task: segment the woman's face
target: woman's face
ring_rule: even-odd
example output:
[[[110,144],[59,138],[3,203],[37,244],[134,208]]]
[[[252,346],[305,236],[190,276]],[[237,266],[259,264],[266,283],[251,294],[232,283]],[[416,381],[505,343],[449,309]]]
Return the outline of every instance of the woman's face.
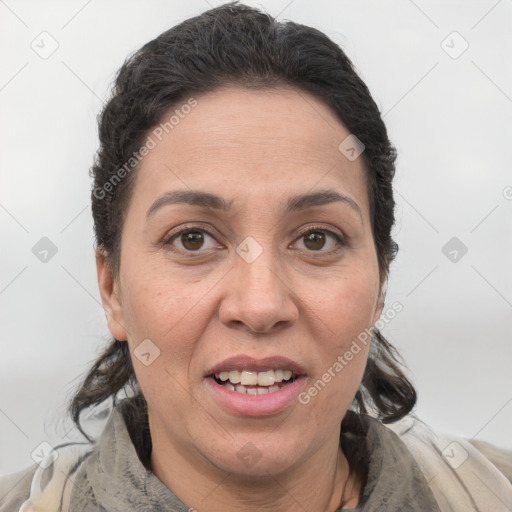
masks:
[[[197,97],[197,105],[189,109],[176,106],[164,120],[180,109],[179,122],[149,133],[156,144],[140,162],[123,227],[119,277],[110,288],[104,261],[98,256],[100,284],[112,335],[128,342],[137,378],[148,403],[154,453],[166,453],[199,465],[247,475],[275,474],[298,467],[328,447],[338,446],[340,423],[351,402],[363,376],[369,346],[358,341],[358,335],[373,326],[381,311],[379,272],[369,216],[369,204],[362,159],[341,143],[350,135],[331,110],[312,95],[284,88],[263,91],[228,87]]]

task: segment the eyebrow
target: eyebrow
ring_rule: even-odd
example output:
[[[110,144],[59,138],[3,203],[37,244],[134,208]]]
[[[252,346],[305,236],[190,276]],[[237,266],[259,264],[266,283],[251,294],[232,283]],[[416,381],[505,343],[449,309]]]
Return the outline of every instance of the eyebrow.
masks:
[[[175,204],[185,204],[227,212],[231,209],[233,201],[227,201],[223,198],[214,194],[197,190],[183,190],[181,191],[173,191],[167,192],[157,199],[153,203],[146,213],[146,219],[153,215],[156,211],[165,206]],[[362,214],[360,209],[356,202],[349,197],[332,190],[321,190],[313,193],[300,194],[289,198],[284,209],[284,214],[306,210],[306,209],[333,203],[340,202],[347,205],[358,214],[362,223]]]

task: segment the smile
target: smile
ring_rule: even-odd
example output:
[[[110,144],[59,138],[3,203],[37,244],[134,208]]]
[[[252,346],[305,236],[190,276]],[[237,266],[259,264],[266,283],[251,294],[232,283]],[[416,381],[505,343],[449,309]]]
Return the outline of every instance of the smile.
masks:
[[[205,371],[203,380],[207,396],[213,397],[213,402],[221,406],[226,412],[240,416],[267,416],[281,413],[297,403],[299,393],[304,389],[307,379],[307,371],[305,366],[291,359],[280,356],[267,357],[262,359],[242,354],[228,358],[216,364]]]
[[[277,370],[269,369],[271,370],[257,371],[246,370],[240,371],[236,370],[226,371],[215,373],[214,378],[216,382],[228,390],[242,394],[253,395],[260,395],[275,392],[292,383],[298,376],[290,370],[276,369]]]

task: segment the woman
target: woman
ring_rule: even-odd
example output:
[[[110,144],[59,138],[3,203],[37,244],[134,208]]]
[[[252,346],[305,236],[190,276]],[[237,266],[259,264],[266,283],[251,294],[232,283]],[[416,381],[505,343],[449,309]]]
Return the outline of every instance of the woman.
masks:
[[[487,457],[469,443],[436,435],[411,414],[417,393],[401,371],[396,354],[375,325],[395,307],[384,307],[386,277],[397,248],[390,235],[394,220],[393,178],[395,154],[374,101],[342,50],[317,30],[292,23],[280,23],[254,9],[229,3],[182,23],[147,44],[122,66],[100,122],[100,148],[93,170],[92,206],[96,232],[98,283],[113,342],[90,370],[71,404],[70,411],[79,428],[82,412],[113,399],[114,409],[98,441],[57,447],[41,464],[3,481],[0,511],[185,510],[437,511],[511,510],[510,456],[480,444]]]

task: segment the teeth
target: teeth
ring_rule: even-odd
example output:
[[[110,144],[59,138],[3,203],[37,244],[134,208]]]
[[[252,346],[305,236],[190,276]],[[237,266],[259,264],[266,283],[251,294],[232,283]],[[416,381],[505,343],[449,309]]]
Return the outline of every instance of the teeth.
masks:
[[[240,383],[243,385],[257,385],[258,383],[258,372],[244,371],[241,372]]]
[[[241,372],[236,370],[224,371],[215,374],[215,377],[223,382],[229,381],[234,385],[241,384],[247,386],[257,385],[267,387],[275,384],[292,379],[292,371],[279,369],[274,370],[270,370],[262,371],[258,372],[245,370]]]
[[[225,388],[231,391],[235,391],[242,394],[257,395],[272,393],[280,390],[280,387],[277,385],[266,387],[245,387],[244,385],[238,384],[235,386],[229,382],[225,382],[223,385]]]
[[[232,384],[239,384],[241,381],[241,373],[236,370],[229,372],[229,379]]]
[[[267,374],[275,372],[271,370],[272,371],[258,372],[244,372],[249,374],[249,381],[254,382],[254,374],[256,373],[258,377],[257,384],[249,384],[237,383],[235,386],[231,381],[231,376],[229,381],[224,381],[222,385],[228,390],[237,392],[243,394],[254,395],[259,395],[277,392],[283,387],[289,384],[289,382],[282,383],[282,386],[275,384],[269,385],[261,384],[260,380],[263,382],[268,382],[272,381],[272,376]],[[216,374],[216,378],[220,379],[221,374]],[[242,380],[244,380],[243,375],[242,371]],[[237,376],[235,376],[236,381]],[[260,378],[263,373],[263,376]]]
[[[275,375],[274,370],[270,370],[262,372],[258,372],[257,377],[257,384],[260,386],[270,386],[274,384],[275,382]]]

